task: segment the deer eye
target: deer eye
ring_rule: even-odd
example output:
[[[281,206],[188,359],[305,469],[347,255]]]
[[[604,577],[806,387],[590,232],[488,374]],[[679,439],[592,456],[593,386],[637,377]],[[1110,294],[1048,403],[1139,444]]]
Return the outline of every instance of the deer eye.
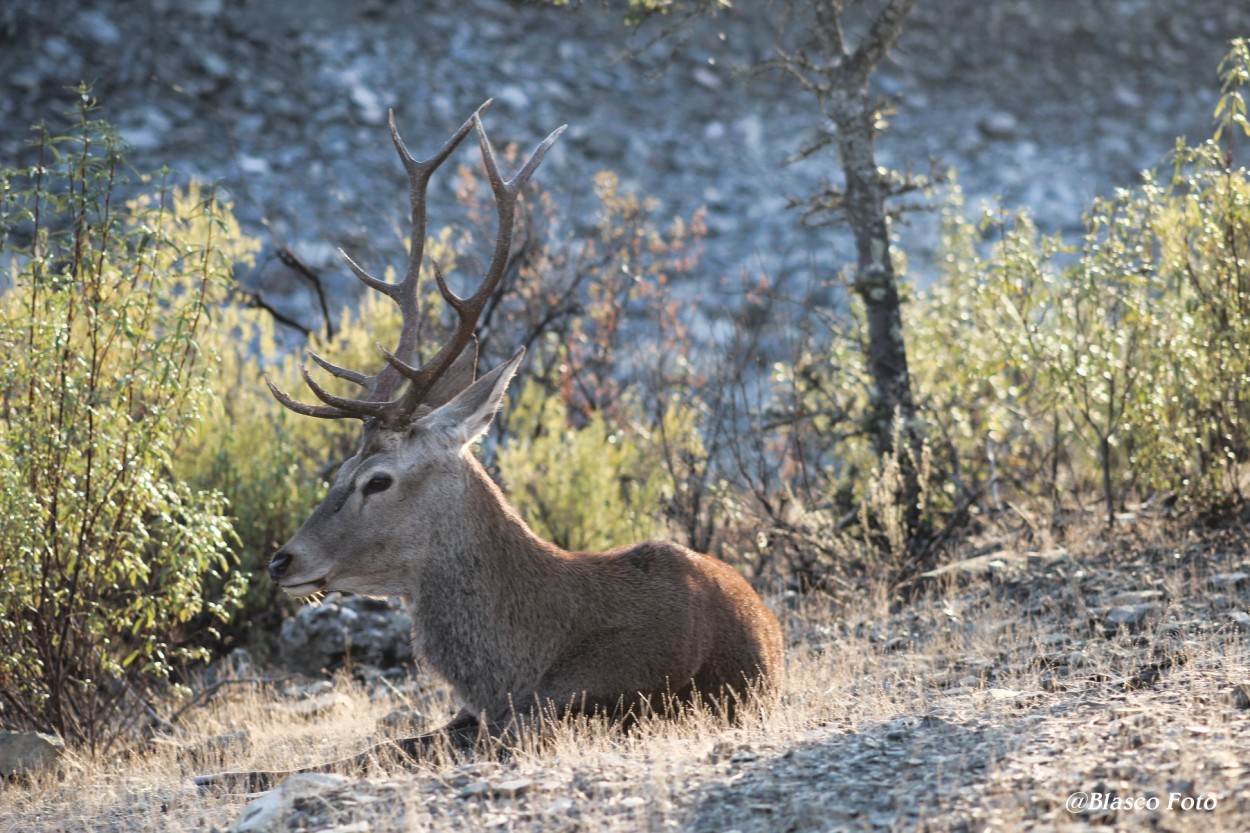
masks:
[[[362,494],[365,496],[384,491],[392,485],[393,480],[390,475],[378,473],[374,475],[368,480],[363,489]]]

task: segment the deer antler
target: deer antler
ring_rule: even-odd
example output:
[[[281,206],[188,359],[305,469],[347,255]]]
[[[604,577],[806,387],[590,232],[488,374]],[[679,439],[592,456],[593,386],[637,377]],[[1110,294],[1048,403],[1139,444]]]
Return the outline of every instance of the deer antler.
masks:
[[[321,387],[301,364],[300,372],[308,387],[324,405],[299,403],[265,378],[271,392],[282,405],[302,415],[324,418],[375,418],[395,427],[409,420],[426,395],[471,341],[483,308],[498,287],[509,258],[515,212],[520,193],[566,126],[561,126],[541,142],[514,177],[505,181],[499,173],[497,157],[481,122],[481,115],[492,102],[488,100],[462,125],[435,155],[425,161],[414,160],[399,135],[392,112],[389,119],[392,140],[408,175],[411,207],[410,255],[404,279],[395,285],[372,276],[340,249],[340,254],[359,281],[391,298],[401,310],[401,334],[394,352],[378,346],[386,363],[372,376],[333,364],[310,350],[312,360],[331,374],[369,390],[365,399],[340,398]],[[484,279],[473,294],[463,299],[449,288],[437,262],[432,263],[439,292],[457,315],[457,325],[450,339],[420,368],[410,364],[415,351],[419,312],[417,291],[425,244],[427,187],[432,174],[457,148],[472,129],[476,131],[483,161],[496,204],[498,223],[494,252]],[[409,387],[398,397],[396,390],[406,380]]]

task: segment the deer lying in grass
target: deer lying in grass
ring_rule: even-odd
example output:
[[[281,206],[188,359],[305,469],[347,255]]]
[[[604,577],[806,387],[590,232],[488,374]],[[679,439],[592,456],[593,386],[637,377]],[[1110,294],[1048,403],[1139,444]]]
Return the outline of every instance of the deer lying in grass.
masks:
[[[446,727],[392,744],[412,756],[441,736],[457,744],[473,743],[481,733],[497,736],[552,715],[598,713],[623,720],[648,710],[669,713],[697,698],[731,708],[745,698],[774,699],[784,672],[779,624],[745,580],[725,563],[669,542],[650,542],[603,552],[567,552],[537,537],[516,512],[470,451],[489,427],[524,352],[474,382],[476,321],[506,270],[517,197],[563,129],[543,140],[513,179],[504,181],[480,120],[486,102],[428,162],[413,160],[391,122],[392,139],[409,176],[412,215],[411,254],[405,278],[396,285],[379,280],[342,255],[359,280],[396,301],[403,320],[398,345],[372,377],[334,365],[312,352],[310,357],[323,369],[368,391],[360,400],[329,393],[301,368],[306,383],[322,404],[301,404],[266,380],[279,403],[302,415],[331,419],[356,418],[365,422],[358,451],[341,466],[329,494],[268,566],[273,580],[294,597],[329,591],[404,598],[411,610],[415,653],[450,683],[463,709]],[[412,367],[417,325],[417,286],[425,239],[425,193],[430,176],[472,130],[476,131],[497,208],[498,230],[492,261],[478,290],[467,299],[455,295],[434,263],[437,288],[458,316],[454,334],[423,367]],[[286,773],[239,773],[250,787],[261,786]],[[223,776],[208,776],[199,783],[223,783]]]

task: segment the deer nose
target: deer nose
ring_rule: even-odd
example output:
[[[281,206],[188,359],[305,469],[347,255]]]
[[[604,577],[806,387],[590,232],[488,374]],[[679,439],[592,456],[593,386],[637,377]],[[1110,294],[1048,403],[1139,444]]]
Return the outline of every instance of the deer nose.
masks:
[[[279,550],[272,558],[268,568],[271,576],[274,581],[279,581],[286,573],[292,561],[292,557],[286,552]]]

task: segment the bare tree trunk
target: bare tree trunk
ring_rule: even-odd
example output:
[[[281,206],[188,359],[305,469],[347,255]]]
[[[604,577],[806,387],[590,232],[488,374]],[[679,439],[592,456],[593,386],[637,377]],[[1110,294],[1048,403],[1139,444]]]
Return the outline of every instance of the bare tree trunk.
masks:
[[[857,268],[853,288],[865,305],[868,330],[868,369],[874,386],[868,424],[878,455],[893,451],[895,415],[902,419],[905,437],[914,449],[920,443],[904,340],[900,298],[889,239],[887,199],[916,186],[891,182],[875,160],[875,148],[881,103],[868,89],[873,72],[892,47],[917,0],[888,0],[853,51],[848,50],[843,23],[843,0],[794,0],[794,9],[801,13],[810,8],[813,23],[809,36],[796,52],[782,52],[771,65],[792,75],[817,98],[821,111],[837,128],[834,139],[821,139],[804,150],[804,156],[832,143],[836,148],[845,183],[841,189],[828,188],[806,202],[805,217],[830,213],[843,216],[851,227],[857,250]]]
[[[915,411],[903,333],[900,297],[891,253],[885,201],[888,190],[875,159],[876,113],[864,90],[832,96],[831,115],[838,129],[837,147],[845,180],[845,211],[854,236],[857,254],[857,271],[853,288],[865,305],[868,334],[868,368],[873,384],[869,424],[877,454],[893,451],[895,415],[902,419],[906,438],[916,440]]]

